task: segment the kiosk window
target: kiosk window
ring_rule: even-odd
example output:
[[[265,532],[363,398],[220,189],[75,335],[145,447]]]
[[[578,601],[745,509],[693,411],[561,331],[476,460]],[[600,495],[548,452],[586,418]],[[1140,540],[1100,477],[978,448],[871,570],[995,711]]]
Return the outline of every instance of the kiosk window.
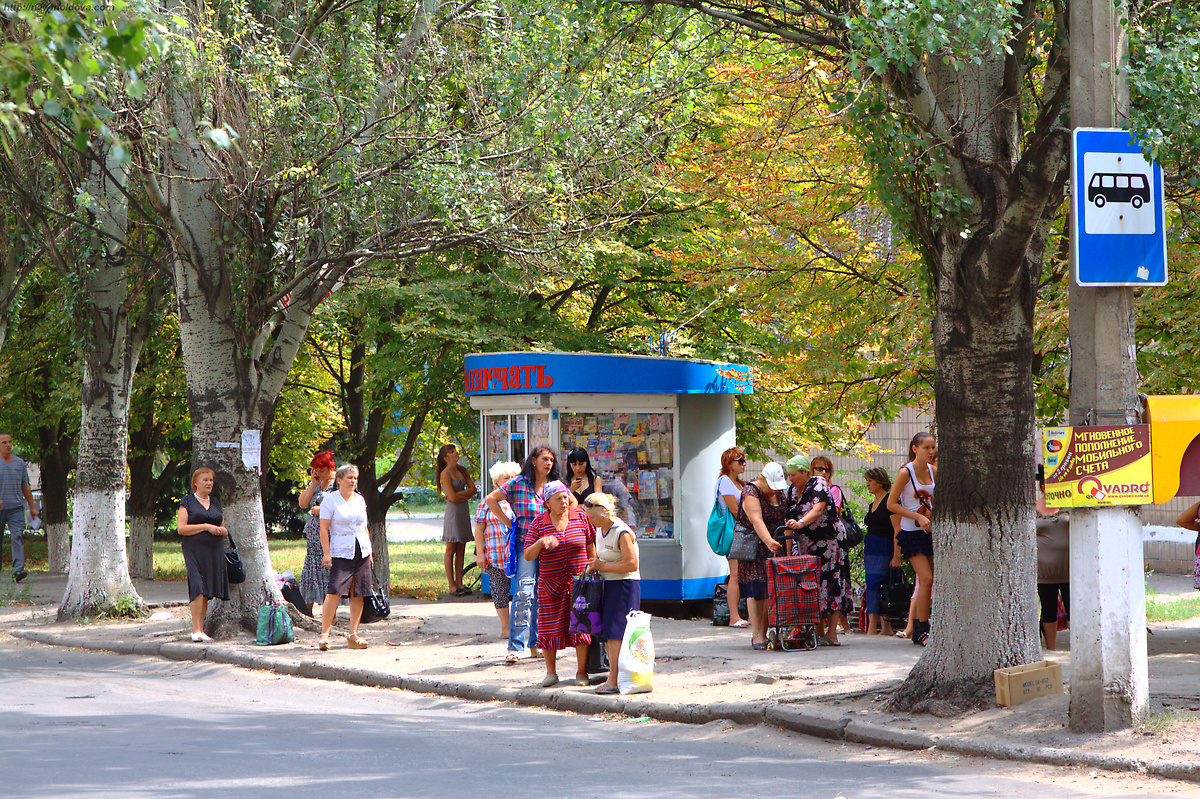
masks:
[[[540,444],[550,445],[550,415],[546,413],[523,414],[507,415],[485,415],[484,420],[485,450],[486,463],[482,465],[485,470],[497,461],[515,461],[522,464],[527,453]]]
[[[602,490],[615,496],[620,514],[640,538],[674,538],[675,463],[673,434],[674,418],[673,413],[561,413],[562,452],[559,462],[565,466],[567,453],[576,447],[585,449],[601,478]]]
[[[509,417],[505,415],[492,415],[485,417],[486,461],[481,467],[486,471],[493,463],[510,460],[509,453]]]

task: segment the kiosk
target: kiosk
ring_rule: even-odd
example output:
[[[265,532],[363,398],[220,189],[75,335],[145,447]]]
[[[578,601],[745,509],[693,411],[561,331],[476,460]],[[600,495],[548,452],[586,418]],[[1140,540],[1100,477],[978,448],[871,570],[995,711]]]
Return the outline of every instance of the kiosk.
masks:
[[[728,574],[727,560],[711,552],[706,535],[723,450],[735,445],[734,395],[752,393],[751,374],[746,366],[698,360],[590,353],[508,352],[467,355],[463,385],[474,409],[480,411],[481,471],[497,461],[522,461],[533,447],[544,443],[555,451],[560,469],[566,469],[566,454],[576,446],[586,449],[605,491],[617,497],[619,511],[639,539],[642,599],[676,601],[712,598],[714,586]]]

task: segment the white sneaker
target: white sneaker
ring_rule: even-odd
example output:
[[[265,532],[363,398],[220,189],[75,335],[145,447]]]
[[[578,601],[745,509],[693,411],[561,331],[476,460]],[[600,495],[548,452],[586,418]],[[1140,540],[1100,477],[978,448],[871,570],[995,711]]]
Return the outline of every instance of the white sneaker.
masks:
[[[210,636],[202,632],[193,632],[191,635],[191,642],[206,643],[214,641]]]

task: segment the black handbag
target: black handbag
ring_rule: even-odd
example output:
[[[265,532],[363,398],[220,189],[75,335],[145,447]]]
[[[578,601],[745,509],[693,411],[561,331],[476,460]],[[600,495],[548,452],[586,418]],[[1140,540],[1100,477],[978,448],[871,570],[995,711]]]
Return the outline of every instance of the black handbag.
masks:
[[[360,623],[371,623],[385,619],[390,615],[390,601],[388,596],[382,593],[377,579],[373,573],[373,590],[370,595],[363,597],[364,603],[360,619]]]
[[[753,528],[747,528],[737,524],[734,528],[733,539],[728,556],[731,559],[742,561],[751,561],[756,559],[760,541],[759,537]]]
[[[245,582],[246,578],[245,570],[237,551],[236,544],[231,535],[227,535],[231,548],[224,551],[227,567],[228,583],[233,584],[239,584]]]
[[[862,543],[864,539],[864,533],[861,527],[857,522],[853,515],[848,509],[844,509],[840,514],[846,533],[842,548],[847,552]]]
[[[884,581],[879,588],[880,614],[884,617],[895,622],[904,622],[907,618],[911,599],[914,588],[913,584],[905,580],[903,570],[898,568],[889,568]]]

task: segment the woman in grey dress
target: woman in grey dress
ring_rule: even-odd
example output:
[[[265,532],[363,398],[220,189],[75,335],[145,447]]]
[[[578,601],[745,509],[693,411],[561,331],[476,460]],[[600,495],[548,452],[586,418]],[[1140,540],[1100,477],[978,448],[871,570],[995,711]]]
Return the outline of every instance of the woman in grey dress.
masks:
[[[476,494],[476,487],[468,473],[459,464],[460,457],[455,445],[444,445],[439,451],[436,462],[435,479],[438,489],[447,498],[442,539],[445,544],[444,565],[450,592],[456,596],[465,596],[471,593],[462,583],[465,549],[466,543],[474,540],[468,500]]]
[[[323,553],[320,539],[319,512],[322,496],[336,488],[335,473],[336,465],[332,451],[325,450],[318,453],[311,461],[310,481],[300,496],[298,505],[309,513],[304,529],[307,547],[306,556],[300,579],[300,590],[303,598],[315,615],[317,606],[323,602],[327,593],[329,569],[322,565]]]

